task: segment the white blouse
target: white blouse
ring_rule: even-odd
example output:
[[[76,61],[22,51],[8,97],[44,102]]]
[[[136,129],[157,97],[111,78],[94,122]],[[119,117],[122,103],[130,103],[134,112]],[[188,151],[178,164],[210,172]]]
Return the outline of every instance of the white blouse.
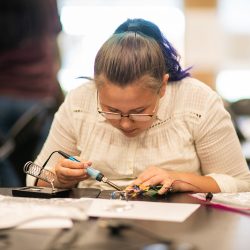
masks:
[[[82,159],[92,161],[92,166],[100,171],[117,185],[126,186],[149,166],[156,166],[171,170],[196,173],[202,175],[209,175],[217,182],[222,192],[235,192],[250,191],[250,173],[242,152],[240,144],[229,115],[224,108],[223,103],[218,94],[200,81],[189,77],[177,82],[168,83],[165,95],[161,98],[156,119],[150,128],[134,138],[129,138],[124,135],[97,112],[97,91],[93,82],[86,83],[70,92],[56,114],[47,140],[35,163],[42,166],[52,151],[61,150],[73,156],[78,156]],[[80,182],[78,187],[94,187],[104,189],[111,189],[105,184],[91,179]],[[49,162],[46,168],[51,168],[60,156],[56,153]],[[27,180],[27,185],[33,185],[35,179],[29,176]]]

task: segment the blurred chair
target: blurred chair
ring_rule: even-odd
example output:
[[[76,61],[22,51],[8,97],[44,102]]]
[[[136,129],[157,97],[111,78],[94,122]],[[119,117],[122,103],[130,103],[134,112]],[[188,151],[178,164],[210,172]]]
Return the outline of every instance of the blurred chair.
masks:
[[[238,124],[238,119],[237,115],[234,111],[231,106],[231,105],[232,104],[227,102],[225,106],[226,110],[229,112],[234,126],[238,137],[241,143],[242,142],[246,140],[246,139],[241,130]]]
[[[18,186],[25,186],[25,180],[26,176],[23,172],[23,167],[26,162],[30,160],[34,160],[37,154],[42,146],[41,138],[42,138],[41,134],[48,119],[52,118],[54,111],[55,103],[48,100],[30,107],[16,122],[12,127],[7,135],[1,134],[0,139],[0,168],[13,168],[11,169],[4,169],[4,171],[0,170],[2,172],[6,173],[7,176],[1,176],[1,178],[8,178],[8,173],[15,173],[18,179],[17,182],[10,180],[1,181],[3,182],[2,186],[9,186],[13,183],[19,183]]]
[[[244,116],[249,116],[250,118],[250,99],[241,99],[239,100],[230,104],[231,108],[236,115],[239,116],[237,115]]]
[[[250,166],[250,115],[250,99],[241,99],[237,101],[230,104],[228,110],[231,115],[236,131],[240,141],[249,166]]]

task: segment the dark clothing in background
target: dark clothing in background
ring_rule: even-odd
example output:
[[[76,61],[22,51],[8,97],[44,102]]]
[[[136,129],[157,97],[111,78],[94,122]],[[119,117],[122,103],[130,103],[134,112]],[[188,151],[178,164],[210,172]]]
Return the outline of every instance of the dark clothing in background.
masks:
[[[59,96],[61,91],[57,82],[56,76],[59,66],[57,44],[57,35],[61,30],[61,26],[57,10],[56,0],[2,0],[0,3],[0,32],[1,36],[0,43],[0,95],[10,95],[16,97],[23,97],[42,98]]]
[[[16,97],[22,96],[22,97],[42,98],[56,96],[60,90],[58,83],[57,85],[56,73],[58,65],[55,65],[55,44],[54,37],[43,37],[35,41],[31,39],[27,40],[17,48],[0,53],[0,91],[1,95],[10,95]]]
[[[57,37],[62,29],[57,8],[57,4],[56,0],[1,0],[0,3],[0,133],[5,136],[16,122],[19,119],[33,107],[41,106],[45,103],[55,103],[47,116],[47,110],[45,110],[46,115],[43,114],[42,119],[43,126],[39,128],[39,139],[36,143],[33,137],[27,139],[26,145],[30,145],[32,149],[23,148],[19,153],[14,151],[15,159],[11,156],[6,159],[0,159],[0,186],[20,186],[24,185],[24,180],[19,178],[20,173],[25,162],[33,159],[40,150],[48,134],[52,119],[55,111],[63,101],[64,97],[63,93],[57,80],[57,73],[60,67],[60,61],[59,52],[57,44]],[[1,138],[0,145],[0,154],[1,152],[1,147],[4,143],[4,138]],[[25,150],[30,152],[28,158],[22,158],[23,155],[27,155]],[[15,148],[16,151],[23,147],[19,144],[19,149]]]

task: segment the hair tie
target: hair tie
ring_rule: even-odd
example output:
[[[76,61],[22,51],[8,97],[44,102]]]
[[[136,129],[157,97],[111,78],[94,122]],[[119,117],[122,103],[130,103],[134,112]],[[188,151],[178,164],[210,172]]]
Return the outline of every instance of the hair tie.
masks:
[[[130,23],[128,26],[127,31],[136,32],[138,31],[138,25],[135,23]]]

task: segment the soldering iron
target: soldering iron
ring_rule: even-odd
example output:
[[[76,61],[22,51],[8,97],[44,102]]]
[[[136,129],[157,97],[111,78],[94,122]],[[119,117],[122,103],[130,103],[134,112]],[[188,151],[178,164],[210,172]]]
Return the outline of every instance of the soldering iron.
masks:
[[[87,167],[86,170],[89,176],[90,176],[96,180],[100,182],[103,182],[109,185],[119,191],[123,190],[122,189],[112,182],[106,177],[98,170],[97,170],[92,167]],[[62,151],[56,151],[60,154],[67,159],[78,162],[80,162],[80,161],[73,157]]]

